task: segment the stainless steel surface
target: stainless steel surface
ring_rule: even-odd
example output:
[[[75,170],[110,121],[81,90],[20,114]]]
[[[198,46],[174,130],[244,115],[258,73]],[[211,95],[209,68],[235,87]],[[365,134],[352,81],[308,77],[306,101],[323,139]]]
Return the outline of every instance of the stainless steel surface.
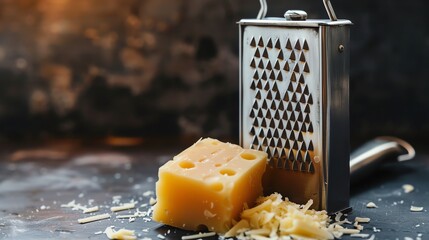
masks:
[[[350,167],[351,181],[356,182],[369,175],[373,171],[381,164],[392,160],[396,158],[397,161],[404,161],[412,159],[415,155],[415,151],[413,147],[408,143],[404,140],[393,137],[388,137],[384,136],[375,139],[363,145],[356,150],[351,154],[350,161]]]
[[[349,136],[348,101],[349,29],[350,21],[314,20],[292,21],[279,18],[240,20],[240,142],[243,147],[258,149],[268,153],[270,161],[264,181],[264,186],[267,193],[276,191],[288,196],[294,201],[304,203],[310,198],[314,200],[314,206],[319,209],[326,209],[331,212],[342,210],[348,207],[349,189]],[[266,10],[261,3],[261,13]],[[341,45],[343,51],[338,51]]]
[[[330,20],[333,21],[337,21],[337,18],[334,10],[331,3],[330,4],[330,0],[323,0],[323,3],[328,15]],[[262,19],[266,17],[267,9],[268,9],[266,0],[260,0],[260,4],[261,6],[257,16],[256,19]]]

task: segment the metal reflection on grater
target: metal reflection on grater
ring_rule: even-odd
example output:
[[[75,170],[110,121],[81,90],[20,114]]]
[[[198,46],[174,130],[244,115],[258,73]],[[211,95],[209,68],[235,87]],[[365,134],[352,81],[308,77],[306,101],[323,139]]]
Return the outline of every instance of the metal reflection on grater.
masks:
[[[254,54],[249,61],[249,67],[253,70],[254,74],[249,86],[255,100],[248,116],[254,120],[248,132],[253,138],[250,148],[266,151],[269,155],[270,163],[273,167],[310,173],[314,173],[313,159],[314,155],[312,147],[307,147],[313,144],[313,130],[311,116],[313,101],[311,90],[306,82],[306,75],[310,75],[310,67],[306,60],[306,56],[310,50],[309,45],[306,39],[277,38],[273,39],[269,37],[265,39],[261,36],[252,36],[249,45]],[[281,88],[281,86],[287,86],[286,90]],[[292,72],[290,66],[293,66]]]

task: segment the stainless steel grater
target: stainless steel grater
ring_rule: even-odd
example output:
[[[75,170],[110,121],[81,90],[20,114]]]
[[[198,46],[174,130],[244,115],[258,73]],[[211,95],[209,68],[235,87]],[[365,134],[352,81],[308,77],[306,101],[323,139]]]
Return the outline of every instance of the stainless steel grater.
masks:
[[[270,159],[264,182],[265,193],[279,192],[294,202],[304,203],[313,198],[315,208],[334,212],[349,208],[349,97],[348,93],[349,83],[349,28],[352,23],[348,20],[337,19],[329,0],[323,2],[330,18],[325,20],[307,19],[307,14],[300,10],[287,11],[284,18],[265,18],[267,7],[265,0],[260,0],[261,6],[257,19],[244,19],[239,22],[240,38],[240,142],[243,147],[266,151]]]

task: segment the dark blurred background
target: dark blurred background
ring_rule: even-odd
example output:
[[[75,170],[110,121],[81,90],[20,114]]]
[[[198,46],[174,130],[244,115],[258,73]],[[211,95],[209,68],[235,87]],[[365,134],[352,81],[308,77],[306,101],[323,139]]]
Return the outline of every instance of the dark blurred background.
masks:
[[[207,136],[238,141],[238,29],[236,22],[242,18],[255,18],[259,9],[259,0],[0,0],[0,141],[35,141],[60,138],[100,138],[112,136],[131,137],[194,137]],[[429,13],[429,2],[424,0],[359,0],[331,0],[338,17],[350,19],[354,24],[351,31],[351,68],[350,79],[351,139],[354,146],[377,135],[394,135],[423,146],[429,133]],[[282,16],[287,9],[305,9],[311,18],[327,18],[321,0],[268,0],[268,16]]]

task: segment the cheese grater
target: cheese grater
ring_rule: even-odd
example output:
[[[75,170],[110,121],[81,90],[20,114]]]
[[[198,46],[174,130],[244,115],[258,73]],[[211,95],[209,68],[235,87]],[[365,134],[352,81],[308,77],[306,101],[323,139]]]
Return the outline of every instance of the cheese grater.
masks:
[[[244,19],[239,21],[240,37],[240,143],[243,147],[266,151],[269,157],[269,163],[264,180],[264,193],[278,192],[293,201],[305,204],[309,199],[313,199],[315,209],[326,209],[329,213],[349,209],[349,97],[348,93],[349,83],[349,28],[352,23],[348,20],[338,20],[329,0],[323,2],[329,17],[327,20],[307,19],[307,14],[300,10],[287,11],[284,18],[266,18],[267,5],[265,0],[260,0],[261,8],[256,19]]]

